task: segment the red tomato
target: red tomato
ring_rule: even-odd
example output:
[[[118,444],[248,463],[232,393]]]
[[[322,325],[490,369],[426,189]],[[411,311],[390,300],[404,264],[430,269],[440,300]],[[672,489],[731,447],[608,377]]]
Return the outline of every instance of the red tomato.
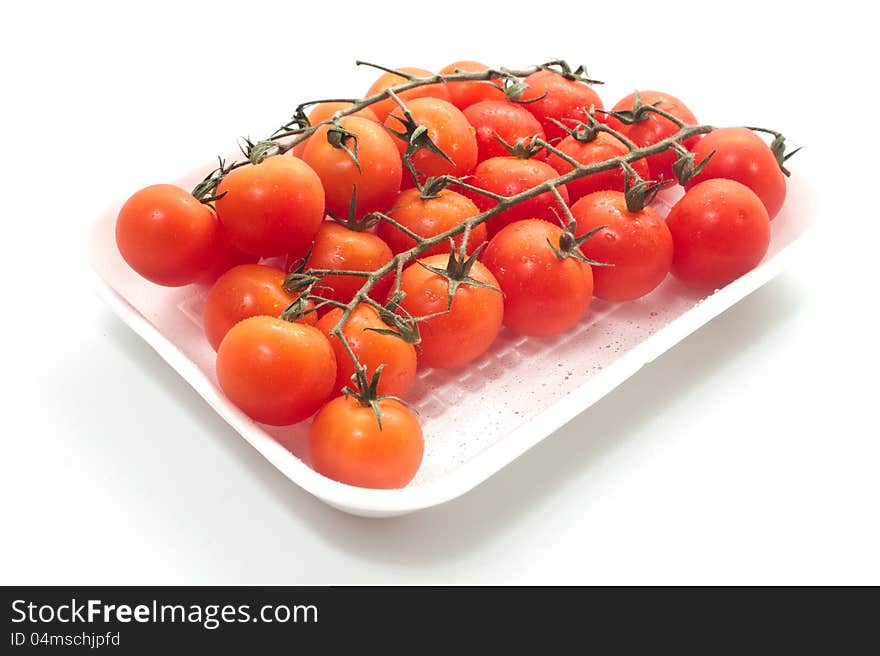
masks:
[[[544,131],[536,118],[522,106],[510,102],[485,101],[469,106],[464,112],[465,117],[475,129],[478,146],[478,162],[495,157],[509,156],[510,152],[505,147],[496,137],[500,137],[508,144],[515,145],[518,140],[535,137],[545,141]],[[546,151],[541,150],[535,156],[536,160],[546,158]]]
[[[264,257],[277,256],[292,252],[304,252],[314,237],[324,218],[324,192],[318,175],[301,160],[286,156],[270,156],[257,165],[249,165],[232,171],[218,184],[217,195],[224,194],[216,203],[217,215],[233,245],[247,253]]]
[[[309,125],[314,126],[331,118],[336,112],[344,110],[352,106],[352,102],[326,102],[314,105],[308,115]],[[370,107],[365,107],[348,116],[351,116],[364,118],[379,123],[378,118]],[[293,156],[301,158],[304,152],[309,139],[308,138],[297,144],[291,151]]]
[[[607,125],[623,134],[640,147],[650,146],[675,134],[679,129],[677,125],[668,119],[652,112],[646,112],[643,119],[630,125],[625,125],[612,116],[608,116]],[[672,95],[656,91],[647,90],[639,92],[642,106],[658,103],[658,108],[663,110],[690,125],[697,125],[697,119],[684,103]],[[674,150],[668,150],[648,158],[648,164],[653,178],[674,179],[672,168],[677,156]],[[614,106],[613,111],[627,111],[634,109],[635,99],[635,92],[625,97]],[[698,136],[682,142],[684,146],[690,149],[698,142]]]
[[[481,162],[468,182],[474,186],[504,196],[510,196],[523,192],[558,176],[557,172],[546,163],[529,159],[521,159],[510,157],[497,157]],[[506,225],[524,219],[538,218],[557,224],[564,211],[552,193],[548,191],[507,209],[485,222],[490,239]],[[498,203],[493,199],[473,191],[463,191],[464,194],[471,198],[481,212],[487,211]],[[568,201],[568,193],[565,185],[560,185],[559,190],[564,200]]]
[[[745,185],[758,195],[765,207],[771,220],[778,214],[784,202],[786,193],[786,182],[785,177],[771,150],[763,140],[752,131],[746,128],[720,128],[706,135],[692,147],[697,165],[711,153],[715,152],[702,171],[688,182],[686,188],[690,188],[702,181],[715,178],[725,178],[735,180]]]
[[[629,150],[622,142],[606,132],[598,132],[594,139],[585,142],[570,134],[555,147],[576,161],[584,165],[594,164],[627,154]],[[624,191],[625,187],[623,170],[618,166],[610,170],[589,175],[570,182],[566,185],[571,203],[593,192],[604,190]],[[570,163],[557,155],[552,154],[547,157],[547,163],[555,169],[558,175],[564,175],[574,168]],[[644,180],[650,180],[650,172],[646,159],[641,159],[630,163],[637,174]]]
[[[398,97],[408,103],[413,99],[425,97],[438,98],[447,101],[451,99],[445,84],[429,84],[398,93]],[[365,97],[370,97],[390,87],[400,85],[409,80],[393,73],[383,73],[373,84],[367,92]],[[399,110],[398,106],[391,98],[385,98],[369,106],[376,115],[379,122],[384,122],[388,114],[393,110]],[[429,77],[435,74],[424,69],[411,67],[401,67],[396,70],[418,77]]]
[[[606,227],[581,244],[581,251],[591,260],[612,266],[593,266],[594,296],[610,301],[628,301],[642,297],[657,287],[669,272],[673,254],[673,243],[669,229],[661,216],[649,205],[634,213],[628,210],[625,195],[618,191],[598,191],[583,197],[570,208],[577,222],[576,235],[583,235],[597,228]]]
[[[401,158],[393,138],[376,122],[360,117],[351,117],[340,120],[341,127],[356,137],[357,164],[348,152],[340,146],[335,146],[328,140],[328,136],[341,134],[332,125],[321,126],[310,138],[302,158],[317,174],[323,184],[327,211],[340,218],[349,218],[351,199],[355,188],[357,193],[355,218],[360,218],[372,212],[388,210],[393,203],[401,184],[402,176]],[[354,139],[345,139],[346,147],[353,152],[355,148]]]
[[[361,403],[353,397],[337,397],[321,409],[310,428],[309,439],[312,467],[320,474],[342,483],[358,487],[383,489],[402,488],[410,482],[417,472],[423,457],[424,441],[420,426],[414,414],[404,405],[392,399],[381,399],[378,403],[382,423],[380,427],[372,407]]]
[[[351,230],[333,221],[325,221],[315,237],[314,247],[306,263],[306,269],[328,269],[371,272],[381,267],[391,260],[393,255],[387,244],[379,237],[369,232]],[[327,275],[314,287],[313,294],[344,303],[350,302],[366,281],[366,277],[355,275]],[[379,301],[384,301],[393,279],[393,273],[379,281],[369,295]],[[290,259],[288,266],[299,263],[296,257]]]
[[[412,157],[413,164],[417,170],[427,176],[452,175],[458,177],[468,174],[477,162],[477,144],[474,130],[460,110],[450,103],[436,98],[419,98],[407,102],[407,107],[417,125],[427,127],[427,133],[431,140],[451,161],[447,161],[437,154],[425,148],[419,149]],[[390,113],[384,122],[385,128],[398,132],[405,132],[405,126],[399,119],[403,117],[402,111],[398,108]],[[401,156],[405,154],[408,145],[402,138],[394,137]]]
[[[257,262],[259,257],[245,253],[233,246],[226,235],[225,231],[220,225],[220,238],[213,259],[212,263],[196,282],[200,284],[211,285],[223,274],[236,266],[243,264],[252,264]]]
[[[256,421],[272,425],[286,425],[299,422],[312,415],[329,397],[336,379],[336,364],[334,352],[325,336],[314,327],[290,322],[267,316],[255,316],[243,320],[232,327],[223,339],[218,350],[216,363],[218,380],[221,388],[228,398],[247,415]]]
[[[434,197],[423,199],[418,189],[409,189],[402,192],[389,216],[406,228],[424,238],[430,238],[451,229],[479,213],[477,206],[468,198],[459,193],[446,189],[437,192]],[[384,221],[378,225],[377,233],[390,247],[395,254],[405,251],[415,246],[415,240],[395,226]],[[466,251],[471,252],[488,238],[484,222],[471,230]],[[422,252],[421,257],[436,254],[449,254],[450,248],[448,241],[436,245]],[[455,237],[456,250],[461,245],[462,236]]]
[[[597,93],[585,83],[575,80],[569,80],[557,72],[546,70],[542,70],[527,76],[524,80],[528,87],[521,95],[520,101],[535,101],[523,104],[540,122],[549,141],[554,142],[565,137],[565,131],[553,122],[553,119],[567,125],[566,119],[576,119],[587,123],[590,108],[603,109],[603,104]]]
[[[564,250],[563,228],[535,218],[509,224],[491,239],[483,255],[483,262],[496,277],[504,294],[504,325],[516,332],[527,335],[551,335],[566,331],[581,319],[590,305],[593,292],[593,278],[590,265],[571,256],[559,257],[553,248]]]
[[[122,257],[132,269],[151,282],[166,286],[181,286],[195,282],[207,273],[213,265],[216,251],[221,245],[221,228],[211,208],[194,198],[191,193],[173,185],[161,184],[144,188],[128,199],[118,214],[115,231],[117,246]]]
[[[403,397],[411,387],[416,372],[417,358],[414,346],[395,336],[377,332],[371,329],[389,329],[375,308],[361,303],[351,315],[343,328],[343,333],[359,361],[366,369],[367,378],[372,379],[374,373],[379,366],[384,364],[379,380],[378,395]],[[354,388],[352,377],[355,373],[354,365],[344,346],[338,338],[329,335],[342,316],[342,309],[335,308],[322,317],[316,326],[328,338],[335,352],[337,363],[336,394],[341,394],[344,387]]]
[[[494,276],[484,265],[474,261],[468,275],[473,279],[497,289],[481,287],[462,282],[455,291],[450,309],[448,303],[450,280],[425,268],[422,264],[440,269],[446,269],[449,256],[435,255],[423,259],[404,270],[401,280],[401,290],[406,294],[399,305],[409,316],[418,317],[441,313],[419,324],[421,337],[419,359],[424,365],[441,368],[453,368],[469,363],[484,353],[496,338],[502,323],[503,299]]]
[[[277,317],[292,303],[297,299],[298,294],[285,291],[283,287],[285,276],[283,271],[275,267],[256,264],[245,264],[234,267],[221,276],[212,287],[206,298],[203,313],[205,333],[213,349],[218,350],[223,338],[232,327],[243,319],[260,315]],[[317,319],[313,311],[298,319],[299,323],[314,325]]]
[[[502,101],[506,100],[506,95],[498,80],[491,81],[453,81],[445,83],[452,103],[462,110],[478,102],[486,100],[495,100]],[[459,72],[480,72],[488,70],[489,66],[473,61],[459,61],[446,66],[438,72],[442,75],[449,75]]]
[[[769,216],[759,197],[747,187],[736,181],[724,179],[711,179],[693,186],[671,209],[666,221],[674,242],[672,273],[689,286],[708,290],[720,288],[757,266],[763,258],[769,246],[771,230]]]

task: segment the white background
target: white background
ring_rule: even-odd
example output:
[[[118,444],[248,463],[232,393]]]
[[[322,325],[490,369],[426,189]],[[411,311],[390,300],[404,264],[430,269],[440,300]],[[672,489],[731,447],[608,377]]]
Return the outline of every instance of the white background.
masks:
[[[843,3],[814,11],[814,3],[637,3],[609,3],[545,3],[540,10],[472,2],[346,7],[336,3],[4,3],[0,25],[3,78],[0,231],[2,242],[0,525],[0,583],[345,583],[380,582],[735,583],[880,583],[880,452],[877,413],[878,324],[877,91],[872,79],[878,54],[869,19]],[[614,82],[601,92],[609,104],[634,87],[653,87],[679,94],[705,122],[778,126],[805,150],[791,162],[813,185],[820,224],[802,258],[787,272],[669,352],[579,418],[473,492],[447,505],[402,518],[377,521],[344,516],[293,486],[226,426],[184,382],[95,298],[86,275],[84,242],[92,217],[144,185],[170,180],[232,147],[238,135],[266,135],[304,98],[363,93],[376,75],[353,67],[355,58],[434,68],[464,57],[499,65],[525,65],[560,56],[589,65],[591,75]],[[724,115],[702,116],[701,98],[725,101]]]

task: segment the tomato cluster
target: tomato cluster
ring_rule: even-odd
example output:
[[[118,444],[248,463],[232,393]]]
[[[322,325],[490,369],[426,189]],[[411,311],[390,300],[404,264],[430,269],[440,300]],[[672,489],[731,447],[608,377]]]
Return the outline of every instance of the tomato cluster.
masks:
[[[316,103],[289,140],[269,141],[260,155],[214,173],[194,193],[166,184],[138,190],[121,208],[115,229],[119,252],[132,269],[151,282],[167,286],[209,284],[204,311],[205,337],[215,350],[217,381],[228,398],[251,420],[278,426],[312,419],[309,456],[316,471],[345,484],[378,488],[403,487],[414,477],[422,461],[424,439],[417,418],[404,402],[419,367],[463,368],[486,352],[503,328],[525,335],[552,335],[568,330],[583,320],[594,297],[621,303],[646,296],[671,273],[683,283],[711,293],[755,267],[767,253],[771,222],[783,204],[786,185],[780,155],[751,129],[702,127],[682,101],[666,93],[641,90],[607,109],[581,72],[549,65],[516,74],[461,60],[441,70],[444,79],[417,67],[386,72],[368,89],[365,101]],[[651,205],[660,185],[678,180],[687,190],[665,219]]]

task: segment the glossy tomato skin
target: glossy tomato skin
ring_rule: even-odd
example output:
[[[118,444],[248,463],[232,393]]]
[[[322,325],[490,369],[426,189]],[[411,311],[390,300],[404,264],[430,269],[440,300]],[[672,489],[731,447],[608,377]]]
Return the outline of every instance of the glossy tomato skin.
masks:
[[[319,128],[310,138],[302,158],[315,171],[323,185],[327,211],[333,215],[345,219],[349,218],[351,199],[356,187],[357,199],[355,214],[358,219],[370,213],[389,209],[393,203],[401,184],[402,176],[401,157],[393,138],[377,122],[361,117],[343,118],[340,123],[343,129],[355,135],[357,140],[357,164],[344,149],[335,147],[327,139],[330,126],[326,125]],[[353,150],[353,143],[348,147]]]
[[[663,218],[650,205],[637,212],[630,212],[627,208],[624,193],[617,191],[599,191],[585,196],[571,206],[571,210],[577,222],[576,235],[582,235],[601,226],[607,226],[582,244],[581,251],[592,260],[613,266],[592,266],[595,297],[610,301],[631,301],[648,294],[664,280],[671,267],[673,252],[672,236]]]
[[[506,96],[498,80],[491,81],[454,81],[445,83],[450,97],[450,101],[457,107],[462,110],[478,102],[488,100],[505,101]],[[452,63],[438,71],[443,75],[450,75],[458,72],[480,72],[488,70],[488,66],[478,62],[466,60]]]
[[[532,159],[520,159],[512,157],[496,157],[482,162],[477,166],[472,177],[468,182],[474,186],[504,196],[510,196],[523,192],[558,176],[555,170],[546,163]],[[564,210],[552,193],[548,191],[521,203],[517,204],[490,218],[485,223],[490,238],[499,232],[504,226],[520,220],[536,218],[558,224],[559,218],[564,216]],[[463,191],[483,213],[498,204],[494,199],[472,191]],[[563,199],[567,202],[569,198],[566,186],[561,184],[558,188]]]
[[[115,226],[116,243],[120,253],[128,265],[140,275],[153,283],[165,286],[181,286],[195,282],[204,276],[213,265],[216,252],[221,244],[221,228],[211,208],[197,200],[187,191],[173,185],[161,184],[144,188],[132,195],[120,209]]]
[[[495,275],[504,294],[504,325],[519,334],[543,336],[561,333],[575,325],[586,313],[593,295],[593,277],[590,265],[571,257],[559,258],[552,250],[550,244],[558,247],[563,231],[560,227],[537,219],[529,219],[509,224],[491,239],[482,256],[483,263]]]
[[[408,105],[411,100],[426,97],[437,98],[450,102],[450,96],[445,84],[429,84],[398,93],[398,97]],[[369,97],[390,87],[406,83],[406,78],[390,73],[383,73],[373,84],[364,96]],[[369,106],[375,114],[379,122],[384,122],[390,111],[399,109],[398,105],[390,98],[385,98]],[[435,74],[424,69],[412,67],[401,67],[396,70],[418,77],[429,77]]]
[[[327,102],[314,105],[308,115],[309,124],[313,126],[331,118],[336,112],[344,110],[352,106],[353,102]],[[350,115],[367,119],[378,123],[378,117],[368,105]],[[293,156],[301,158],[304,152],[309,139],[308,138],[295,145],[291,152]]]
[[[702,171],[686,184],[687,190],[705,180],[716,178],[725,178],[735,180],[750,188],[763,202],[771,220],[778,214],[782,207],[786,196],[786,180],[770,148],[757,134],[746,128],[720,128],[704,136],[692,148],[697,163],[703,161],[711,153],[715,152]]]
[[[418,357],[420,364],[440,368],[452,368],[464,365],[474,360],[487,350],[497,336],[502,324],[504,303],[502,295],[497,290],[498,282],[489,270],[479,262],[475,262],[470,272],[472,278],[493,286],[496,290],[461,283],[455,293],[450,311],[420,323],[421,344]],[[399,305],[411,316],[418,317],[447,311],[449,283],[446,279],[424,268],[417,263],[413,263],[403,272],[401,288],[406,295]],[[433,255],[419,261],[438,268],[445,268],[448,258],[444,255]]]
[[[594,164],[627,154],[629,150],[623,143],[608,133],[599,132],[594,140],[584,143],[579,141],[572,136],[567,136],[555,147],[584,166]],[[597,173],[580,178],[566,184],[571,203],[595,191],[610,190],[623,191],[625,187],[623,170],[619,166],[610,170]],[[566,174],[574,168],[569,162],[553,153],[547,159],[547,163],[555,169],[559,175]],[[644,180],[650,180],[650,171],[646,159],[640,159],[631,163],[637,174]]]
[[[231,401],[253,420],[270,425],[289,425],[303,420],[315,413],[330,395],[336,380],[336,362],[334,352],[325,336],[313,326],[292,323],[268,316],[254,316],[237,323],[224,337],[218,350],[216,364],[218,380],[222,390]]]
[[[224,229],[220,225],[220,238],[210,265],[197,280],[197,284],[211,285],[222,275],[234,267],[244,264],[254,264],[260,259],[256,256],[245,253],[231,244]]]
[[[240,321],[253,316],[268,316],[277,317],[297,298],[297,294],[285,291],[282,286],[285,278],[284,271],[275,267],[257,264],[245,264],[234,267],[222,275],[211,288],[206,298],[203,313],[205,334],[212,347],[216,351],[228,331]],[[316,324],[316,316],[313,311],[299,318],[298,322],[312,325]]]
[[[430,238],[451,229],[479,213],[477,206],[468,197],[449,189],[442,189],[434,198],[422,199],[418,189],[407,189],[400,194],[389,216],[411,231],[425,238]],[[377,233],[389,246],[396,255],[415,246],[415,241],[397,227],[383,221],[378,225]],[[486,224],[480,224],[471,230],[466,251],[471,252],[487,239]],[[423,251],[420,257],[437,254],[449,253],[450,247],[448,242],[443,242]],[[455,239],[456,248],[460,247],[462,238],[458,235]]]
[[[540,123],[524,106],[504,101],[483,101],[470,106],[464,110],[464,115],[476,131],[476,137],[478,145],[478,161],[484,161],[493,157],[503,157],[511,154],[495,137],[500,137],[507,143],[511,145],[522,139],[534,137],[544,140],[546,136]],[[533,158],[541,160],[547,157],[546,151],[541,150]]]
[[[371,407],[362,405],[356,399],[339,396],[334,399],[321,409],[310,427],[309,442],[312,467],[319,473],[338,482],[358,487],[380,489],[402,488],[410,482],[418,471],[424,453],[424,440],[419,423],[412,411],[392,398],[378,401],[382,421],[381,428]]]
[[[693,186],[672,208],[667,218],[674,245],[672,273],[688,286],[708,290],[721,288],[758,265],[768,250],[771,232],[770,220],[765,207],[756,194],[747,187],[736,181],[724,179],[711,179]]]
[[[291,252],[305,251],[323,221],[325,200],[320,178],[309,166],[299,159],[288,156],[276,155],[267,158],[257,165],[249,165],[232,171],[218,184],[217,193],[226,195],[216,201],[217,215],[232,244],[246,253],[263,257],[279,256]]]
[[[447,161],[438,155],[424,148],[419,149],[412,157],[413,164],[417,170],[427,176],[451,175],[459,177],[469,174],[476,164],[478,151],[474,128],[470,125],[462,112],[449,102],[435,98],[418,98],[406,103],[414,120],[418,125],[426,127],[428,134],[433,142],[453,163]],[[403,131],[403,126],[397,117],[403,117],[399,108],[392,111],[385,120],[384,124],[387,129],[399,132]],[[395,135],[394,139],[401,157],[405,154],[407,143]]]
[[[366,367],[368,380],[372,380],[373,374],[380,365],[385,365],[380,376],[378,391],[379,395],[404,397],[411,387],[416,373],[417,359],[415,347],[396,336],[379,333],[372,329],[389,329],[374,308],[365,304],[360,304],[351,315],[343,328],[344,335],[361,364]],[[340,340],[330,336],[330,332],[338,322],[342,314],[342,308],[334,308],[321,318],[317,326],[330,342],[337,358],[337,375],[334,393],[341,394],[344,387],[355,388],[351,378],[355,373],[354,365]]]
[[[561,140],[565,135],[565,131],[554,123],[552,118],[566,125],[572,123],[564,119],[574,119],[584,122],[588,121],[590,109],[594,107],[598,110],[603,109],[603,104],[597,93],[589,86],[582,82],[568,79],[553,71],[542,70],[527,76],[524,80],[528,87],[519,98],[523,101],[535,101],[522,104],[540,121],[548,140],[552,143]]]
[[[351,230],[333,221],[325,221],[315,237],[314,247],[306,263],[306,269],[330,269],[371,272],[379,268],[391,260],[393,255],[387,244],[378,236],[369,232]],[[326,275],[314,290],[314,294],[343,303],[349,302],[365,282],[365,277],[354,275]],[[369,296],[383,302],[393,279],[393,272],[389,277],[381,279],[372,290]],[[288,268],[299,263],[300,256],[290,258]]]
[[[627,126],[612,116],[607,116],[607,125],[623,134],[640,147],[650,146],[678,132],[678,126],[668,119],[657,114],[648,112],[643,120]],[[652,105],[659,102],[658,108],[664,110],[689,125],[697,125],[697,119],[691,111],[681,100],[667,93],[650,90],[639,91],[642,105]],[[668,150],[647,158],[653,179],[674,180],[672,166],[677,157],[675,151]],[[633,110],[635,100],[635,92],[622,99],[613,107],[613,111]],[[699,140],[697,136],[682,142],[687,149],[693,148]]]

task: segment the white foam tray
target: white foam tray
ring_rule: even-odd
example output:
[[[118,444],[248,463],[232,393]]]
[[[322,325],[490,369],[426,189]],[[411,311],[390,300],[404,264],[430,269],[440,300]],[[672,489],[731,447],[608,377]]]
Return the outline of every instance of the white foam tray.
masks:
[[[207,289],[198,287],[171,289],[152,285],[130,270],[117,252],[114,237],[115,215],[124,198],[96,220],[90,242],[90,260],[97,277],[97,290],[113,311],[175,369],[237,432],[294,483],[334,507],[353,514],[376,517],[400,515],[440,504],[466,493],[572,419],[674,345],[777,275],[787,265],[814,218],[806,180],[795,176],[790,179],[787,205],[772,224],[772,239],[768,255],[759,267],[707,298],[688,290],[670,277],[650,295],[633,303],[613,304],[595,300],[586,317],[572,332],[552,338],[525,338],[503,331],[491,350],[471,366],[455,371],[421,370],[408,398],[418,411],[426,439],[424,462],[410,486],[399,490],[368,490],[337,483],[314,472],[308,465],[307,423],[277,429],[253,422],[228,401],[217,385],[214,353],[202,334],[201,309]],[[190,189],[212,165],[208,165],[177,183]],[[678,195],[671,191],[658,205],[663,214]]]

